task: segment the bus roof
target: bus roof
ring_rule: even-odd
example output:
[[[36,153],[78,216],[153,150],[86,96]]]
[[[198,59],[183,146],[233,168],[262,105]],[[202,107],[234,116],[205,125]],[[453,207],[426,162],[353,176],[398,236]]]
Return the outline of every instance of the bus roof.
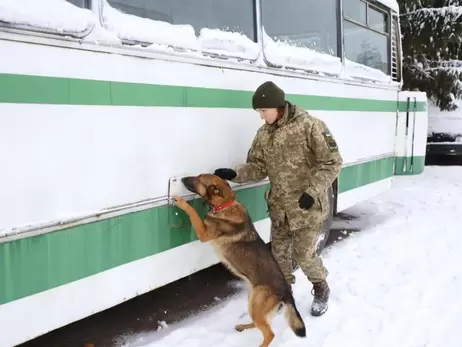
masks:
[[[399,8],[398,4],[396,0],[376,0],[380,3],[388,7],[392,10],[396,12],[397,13],[399,13]]]

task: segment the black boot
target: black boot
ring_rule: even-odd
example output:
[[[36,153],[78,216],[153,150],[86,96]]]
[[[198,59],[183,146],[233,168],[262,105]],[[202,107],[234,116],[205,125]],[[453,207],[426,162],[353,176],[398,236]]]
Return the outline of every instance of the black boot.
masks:
[[[311,308],[311,316],[321,316],[327,311],[328,307],[328,302],[330,291],[329,286],[325,280],[320,282],[313,284],[313,289],[312,293],[314,296],[313,302]]]

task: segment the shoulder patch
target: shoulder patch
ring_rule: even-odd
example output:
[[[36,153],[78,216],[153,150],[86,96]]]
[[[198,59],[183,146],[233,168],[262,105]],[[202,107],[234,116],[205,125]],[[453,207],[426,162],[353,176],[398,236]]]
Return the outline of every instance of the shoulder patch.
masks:
[[[336,142],[332,135],[329,131],[323,131],[322,134],[330,150],[330,152],[336,152],[338,151],[338,147]]]

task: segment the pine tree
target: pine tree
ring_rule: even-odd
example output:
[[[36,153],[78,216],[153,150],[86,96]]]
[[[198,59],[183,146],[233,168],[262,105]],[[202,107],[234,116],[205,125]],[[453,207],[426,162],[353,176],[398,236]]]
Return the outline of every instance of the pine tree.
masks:
[[[462,1],[454,0],[399,0],[403,50],[403,90],[418,90],[426,92],[429,99],[433,101],[441,110],[454,110],[458,108],[457,99],[462,98]]]

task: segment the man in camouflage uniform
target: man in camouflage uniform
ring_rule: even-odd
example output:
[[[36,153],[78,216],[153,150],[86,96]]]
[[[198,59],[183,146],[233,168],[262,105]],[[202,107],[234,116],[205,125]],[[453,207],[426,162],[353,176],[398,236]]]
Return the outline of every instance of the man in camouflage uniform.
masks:
[[[272,82],[265,82],[255,90],[252,101],[253,108],[258,111],[266,123],[258,130],[248,154],[247,162],[233,169],[223,168],[215,170],[215,174],[224,179],[239,183],[262,180],[268,177],[271,185],[271,191],[268,197],[269,214],[272,224],[272,251],[290,285],[296,281],[292,273],[292,245],[295,259],[306,276],[313,285],[314,298],[311,310],[311,315],[320,316],[326,312],[330,291],[326,279],[328,273],[316,251],[315,243],[329,212],[329,207],[327,191],[338,175],[342,165],[342,159],[336,143],[324,122],[310,115],[307,111],[285,100],[285,92]]]

